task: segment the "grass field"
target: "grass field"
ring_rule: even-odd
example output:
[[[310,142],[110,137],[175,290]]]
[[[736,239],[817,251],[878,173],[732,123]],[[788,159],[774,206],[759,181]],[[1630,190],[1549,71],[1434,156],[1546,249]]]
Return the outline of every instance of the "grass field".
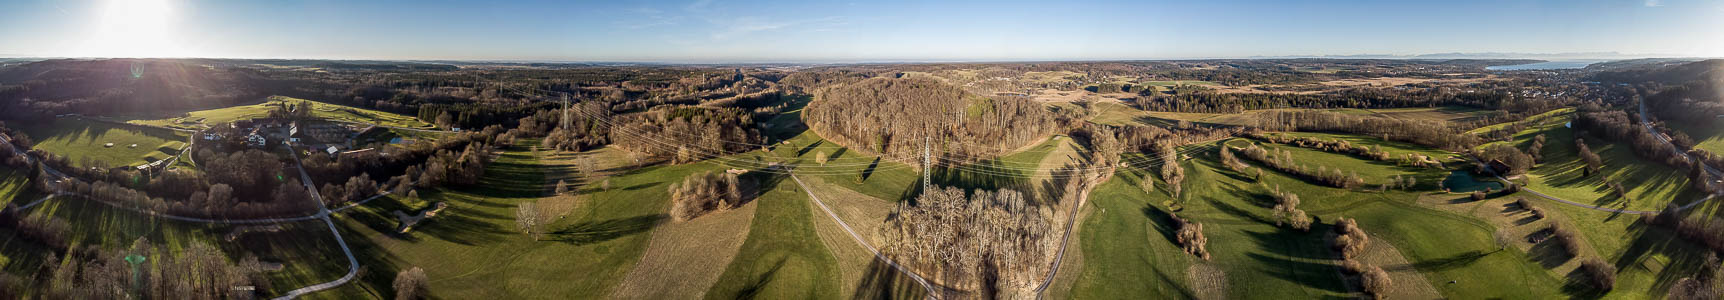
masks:
[[[731,299],[752,298],[775,299],[832,299],[841,297],[840,274],[836,258],[820,241],[812,223],[815,216],[808,205],[809,200],[805,193],[785,176],[754,202],[758,207],[747,240],[719,281],[706,294],[706,299]]]
[[[21,129],[36,141],[35,148],[68,157],[73,165],[84,167],[96,166],[86,163],[86,158],[90,163],[105,164],[112,167],[133,166],[170,157],[186,145],[187,137],[169,130],[112,124],[73,118],[57,118],[51,122],[37,123],[17,123],[12,126]]]
[[[1570,120],[1573,116],[1574,108],[1562,108],[1535,115],[1516,122],[1508,122],[1489,125],[1469,130],[1468,133],[1483,133],[1516,123],[1522,123],[1532,127],[1554,126],[1564,124]]]
[[[1544,298],[1557,295],[1560,282],[1554,275],[1528,262],[1528,255],[1516,250],[1497,250],[1493,227],[1481,221],[1415,205],[1417,193],[1396,191],[1386,193],[1360,192],[1320,187],[1270,171],[1264,181],[1300,195],[1303,200],[1301,207],[1320,221],[1309,234],[1275,227],[1260,186],[1249,177],[1224,170],[1214,158],[1213,144],[1195,146],[1194,159],[1181,162],[1189,170],[1184,200],[1174,200],[1161,192],[1145,194],[1136,188],[1146,171],[1124,170],[1094,193],[1095,212],[1085,221],[1081,243],[1085,266],[1071,293],[1071,298],[1143,298],[1164,297],[1235,298],[1322,298],[1351,296],[1335,267],[1334,252],[1327,247],[1321,234],[1337,216],[1355,217],[1374,239],[1394,245],[1409,265],[1384,267],[1388,269],[1410,268],[1419,272],[1446,298]],[[1167,202],[1181,205],[1179,216],[1204,223],[1213,259],[1207,262],[1193,259],[1175,246]],[[1440,176],[1448,171],[1435,169],[1420,172]],[[1313,161],[1304,157],[1315,153],[1299,153],[1300,160]],[[1219,275],[1226,284],[1211,282]],[[1353,159],[1337,156],[1330,161]]]
[[[267,117],[269,112],[286,103],[311,104],[312,115],[319,118],[344,121],[376,124],[390,126],[413,128],[435,128],[430,124],[421,121],[414,117],[392,113],[281,96],[271,96],[268,101],[257,104],[188,112],[181,116],[171,118],[155,119],[128,120],[129,123],[188,129],[200,129],[219,124],[240,120]]]
[[[549,189],[543,163],[524,144],[506,151],[486,170],[480,184],[472,187],[418,191],[425,200],[451,203],[443,214],[416,229],[406,238],[384,233],[393,229],[396,222],[386,214],[403,206],[397,201],[380,201],[361,208],[360,212],[343,219],[360,234],[350,235],[366,253],[361,262],[375,271],[364,279],[370,289],[386,291],[396,271],[416,266],[424,268],[433,282],[432,293],[442,298],[516,298],[540,295],[580,298],[603,298],[610,294],[647,248],[651,231],[667,220],[666,185],[691,173],[720,168],[712,163],[649,167],[612,176],[613,189],[593,191],[568,216],[542,216],[548,223],[539,229],[547,233],[535,242],[515,228],[514,209],[521,202],[543,199]]]
[[[25,202],[30,201],[34,199],[23,199],[18,197],[26,193],[29,186],[30,176],[26,171],[2,166],[0,166],[0,205],[17,202],[21,205]]]
[[[1443,106],[1445,107],[1425,108],[1400,108],[1378,109],[1364,109],[1374,115],[1398,119],[1433,121],[1460,122],[1472,120],[1484,117],[1492,113],[1492,111],[1476,109],[1476,108],[1457,106]]]
[[[1284,150],[1293,155],[1295,164],[1306,166],[1311,171],[1316,172],[1320,166],[1333,170],[1338,168],[1349,174],[1356,174],[1363,179],[1367,185],[1375,185],[1387,183],[1397,176],[1406,177],[1414,177],[1421,186],[1434,186],[1449,174],[1446,172],[1432,172],[1440,169],[1421,168],[1406,166],[1398,166],[1390,162],[1362,159],[1346,154],[1332,153],[1313,149],[1242,139],[1236,139],[1226,144],[1232,147],[1244,147],[1249,143],[1253,143],[1267,150],[1278,151]],[[1385,150],[1394,153],[1408,153],[1412,151],[1395,152],[1396,147],[1384,146]],[[1415,151],[1424,154],[1437,154],[1432,151]],[[1375,139],[1359,138],[1363,141],[1380,141]]]
[[[1724,153],[1724,128],[1719,128],[1724,126],[1695,126],[1678,122],[1666,122],[1674,130],[1688,135],[1693,139],[1696,144],[1693,148],[1702,149],[1714,153]]]
[[[1617,143],[1606,143],[1601,139],[1594,137],[1587,138],[1588,146],[1600,156],[1605,163],[1600,175],[1584,176],[1584,165],[1578,158],[1573,130],[1564,126],[1565,122],[1550,122],[1521,132],[1509,145],[1524,149],[1535,135],[1545,134],[1547,141],[1542,153],[1544,162],[1529,171],[1525,180],[1529,188],[1564,199],[1601,206],[1649,211],[1655,211],[1662,208],[1668,203],[1682,204],[1702,198],[1704,195],[1688,188],[1688,180],[1683,170],[1644,159],[1634,154],[1629,146]],[[1606,180],[1619,182],[1628,190],[1625,197],[1615,197],[1606,185]]]

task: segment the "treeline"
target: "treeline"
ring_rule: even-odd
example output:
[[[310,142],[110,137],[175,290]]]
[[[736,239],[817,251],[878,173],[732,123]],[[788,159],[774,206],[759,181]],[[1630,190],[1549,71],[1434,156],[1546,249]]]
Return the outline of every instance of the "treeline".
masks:
[[[1033,286],[1041,277],[1052,257],[1049,252],[1054,249],[1057,236],[1052,225],[1053,212],[1050,207],[1033,205],[1019,192],[1007,188],[996,191],[976,190],[967,195],[963,189],[944,187],[925,192],[915,202],[900,202],[882,230],[888,241],[886,252],[898,261],[943,285],[969,290],[986,290],[1012,286]]]
[[[1414,153],[1409,153],[1399,157],[1394,156],[1377,145],[1363,146],[1356,146],[1345,140],[1340,139],[1328,140],[1329,141],[1308,137],[1291,137],[1283,135],[1266,134],[1259,132],[1247,132],[1246,136],[1255,139],[1277,144],[1282,144],[1334,153],[1351,155],[1362,158],[1395,163],[1399,165],[1427,168],[1441,168],[1441,163],[1430,157]]]
[[[1709,80],[1698,80],[1686,84],[1667,87],[1642,99],[1650,112],[1664,120],[1678,122],[1697,128],[1708,128],[1716,125],[1720,115],[1724,115],[1724,91],[1719,90],[1719,85]]]
[[[437,140],[398,146],[387,146],[376,151],[354,152],[333,157],[317,154],[302,157],[300,162],[314,181],[324,183],[322,196],[331,206],[372,196],[382,190],[403,186],[414,186],[425,188],[449,185],[462,186],[476,184],[491,160],[490,149],[512,143],[501,126],[493,125],[479,131],[456,133],[445,133]]]
[[[1327,186],[1341,188],[1352,188],[1362,186],[1364,181],[1356,172],[1348,173],[1338,168],[1331,169],[1326,166],[1319,166],[1314,170],[1303,164],[1295,162],[1290,152],[1284,149],[1277,152],[1263,148],[1253,144],[1238,150],[1244,157],[1257,162],[1265,166],[1302,179],[1318,183]]]
[[[1512,104],[1515,98],[1511,93],[1505,91],[1485,92],[1467,92],[1447,87],[1426,89],[1354,88],[1331,93],[1312,94],[1278,93],[1229,93],[1210,91],[1200,91],[1193,93],[1176,93],[1172,95],[1156,94],[1142,98],[1136,104],[1141,109],[1155,111],[1206,113],[1239,113],[1250,110],[1290,108],[1389,108],[1455,106],[1466,106],[1490,109]]]
[[[1628,113],[1618,110],[1606,110],[1600,106],[1590,104],[1581,106],[1573,123],[1573,128],[1579,131],[1603,138],[1604,140],[1628,145],[1636,155],[1674,167],[1684,167],[1689,165],[1687,157],[1676,150],[1672,145],[1661,140],[1636,122]]]
[[[735,107],[713,108],[690,106],[659,106],[642,113],[619,116],[613,119],[609,140],[617,146],[652,157],[670,158],[673,163],[685,163],[730,153],[754,150],[766,143],[756,128],[752,113]]]
[[[803,110],[804,120],[824,137],[854,149],[880,154],[894,160],[913,161],[922,154],[924,141],[951,146],[943,151],[960,158],[981,159],[996,156],[1044,137],[1055,129],[1054,118],[1043,105],[1020,97],[1004,97],[984,98],[932,79],[909,79],[875,78],[826,90]]]
[[[230,105],[262,97],[266,91],[278,86],[266,76],[245,68],[209,68],[190,65],[177,60],[147,59],[66,60],[41,61],[0,69],[0,119],[33,119],[67,113],[94,114],[109,114],[169,111]]]
[[[1479,144],[1479,138],[1462,128],[1438,121],[1428,121],[1352,115],[1332,112],[1308,110],[1275,110],[1259,112],[1256,117],[1255,127],[1271,131],[1305,131],[1351,133],[1378,137],[1386,140],[1403,142],[1454,151],[1459,151]]]
[[[117,251],[105,251],[94,245],[75,249],[57,248],[54,253],[45,254],[38,269],[25,269],[25,275],[20,277],[9,272],[0,272],[0,298],[86,299],[125,299],[139,297],[158,299],[247,299],[256,297],[256,291],[271,289],[271,282],[262,263],[255,257],[248,256],[233,262],[218,247],[201,242],[195,242],[169,251],[168,246],[151,244],[145,239],[140,238],[128,249]],[[146,255],[148,259],[135,262],[126,261],[126,256],[134,254]],[[251,286],[250,290],[236,287]]]

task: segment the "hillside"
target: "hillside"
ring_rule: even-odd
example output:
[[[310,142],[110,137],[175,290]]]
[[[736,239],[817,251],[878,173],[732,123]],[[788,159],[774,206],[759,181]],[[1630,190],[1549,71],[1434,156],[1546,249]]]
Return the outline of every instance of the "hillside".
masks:
[[[834,87],[826,90],[804,110],[804,120],[823,136],[850,148],[873,153],[881,153],[891,159],[906,161],[915,160],[922,152],[925,138],[940,142],[951,148],[937,150],[973,159],[994,157],[1041,139],[1053,129],[1053,116],[1041,105],[1022,98],[1010,97],[982,97],[932,79],[875,78],[856,83]]]

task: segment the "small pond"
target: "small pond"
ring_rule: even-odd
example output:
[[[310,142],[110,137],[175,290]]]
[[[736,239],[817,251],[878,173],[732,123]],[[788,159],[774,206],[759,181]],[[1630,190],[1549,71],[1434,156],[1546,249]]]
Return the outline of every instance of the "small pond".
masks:
[[[1505,187],[1501,182],[1489,177],[1482,177],[1476,178],[1471,172],[1465,171],[1453,171],[1443,182],[1443,187],[1452,192],[1463,193],[1469,193],[1475,191],[1482,191],[1488,189],[1494,191],[1501,190]]]

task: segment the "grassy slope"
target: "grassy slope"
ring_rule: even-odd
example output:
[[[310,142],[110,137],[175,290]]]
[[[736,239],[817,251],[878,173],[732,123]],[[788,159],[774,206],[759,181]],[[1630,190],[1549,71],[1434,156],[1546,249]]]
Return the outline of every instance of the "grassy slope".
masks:
[[[836,259],[821,242],[813,227],[814,213],[807,203],[808,199],[805,193],[786,177],[756,200],[757,210],[747,239],[738,254],[716,284],[706,294],[707,299],[730,299],[759,297],[769,299],[831,299],[840,297],[839,272]]]
[[[1724,126],[1695,126],[1687,124],[1681,124],[1678,122],[1667,122],[1672,129],[1681,132],[1690,136],[1696,143],[1695,148],[1706,150],[1713,153],[1724,153],[1724,128],[1719,128]]]
[[[1398,166],[1390,162],[1360,159],[1350,155],[1326,152],[1318,150],[1287,145],[1283,145],[1245,140],[1234,140],[1229,146],[1242,147],[1247,142],[1255,142],[1261,147],[1275,151],[1286,150],[1296,158],[1295,164],[1303,165],[1313,172],[1317,171],[1319,166],[1325,166],[1331,170],[1338,168],[1350,174],[1356,173],[1369,185],[1384,184],[1390,181],[1396,176],[1412,176],[1417,178],[1417,182],[1428,185],[1439,182],[1448,174],[1443,172],[1430,172],[1435,169]],[[1393,151],[1385,150],[1394,153],[1408,153],[1413,151]]]
[[[719,168],[711,163],[649,167],[611,177],[613,189],[590,193],[590,201],[567,217],[540,227],[546,234],[541,241],[531,241],[515,228],[514,209],[519,202],[538,199],[546,189],[540,163],[527,149],[516,148],[504,153],[489,168],[478,186],[454,189],[421,190],[421,196],[432,201],[448,201],[451,205],[443,214],[415,230],[409,238],[396,238],[380,231],[392,230],[396,223],[388,211],[401,208],[398,202],[381,201],[360,209],[362,213],[344,219],[354,233],[348,237],[364,254],[363,262],[371,271],[366,289],[386,292],[396,271],[416,266],[424,268],[432,279],[432,294],[452,298],[516,298],[534,295],[556,295],[573,298],[604,298],[643,253],[649,239],[648,231],[667,218],[666,184],[694,172]]]
[[[1608,207],[1652,211],[1663,208],[1667,203],[1687,203],[1700,198],[1704,195],[1688,189],[1688,180],[1684,171],[1641,158],[1633,153],[1629,146],[1618,143],[1605,143],[1600,138],[1587,137],[1589,148],[1598,153],[1604,162],[1603,173],[1582,177],[1584,165],[1578,159],[1578,153],[1574,144],[1574,130],[1562,126],[1563,122],[1552,122],[1522,132],[1509,144],[1524,149],[1535,135],[1546,134],[1547,142],[1543,150],[1544,162],[1528,172],[1528,187],[1543,193],[1568,200]],[[1619,181],[1629,190],[1625,199],[1611,195],[1605,184],[1605,179]]]
[[[30,176],[26,171],[0,166],[0,205],[17,202],[21,205],[34,199],[23,199],[18,196],[25,194],[29,186]]]
[[[186,137],[167,130],[141,128],[68,118],[59,118],[47,124],[34,124],[20,123],[12,125],[23,130],[37,142],[34,148],[69,157],[73,164],[81,166],[84,158],[105,162],[111,166],[125,166],[141,164],[147,159],[154,160],[170,157],[185,145]],[[103,147],[107,143],[113,143],[114,147]],[[128,146],[138,144],[135,148]]]
[[[272,96],[267,102],[257,104],[188,112],[184,116],[172,118],[147,120],[132,120],[127,122],[141,124],[192,129],[198,129],[206,126],[240,120],[266,117],[270,111],[284,103],[312,103],[312,114],[317,117],[329,119],[413,128],[431,128],[434,127],[413,117],[392,113],[281,96]]]
[[[1513,250],[1497,251],[1491,228],[1482,222],[1413,205],[1416,194],[1398,191],[1383,194],[1348,191],[1315,186],[1270,171],[1264,180],[1301,195],[1303,209],[1327,223],[1340,216],[1356,218],[1377,238],[1391,243],[1446,296],[1457,298],[1536,298],[1553,296],[1560,283],[1549,273],[1527,263],[1527,255]],[[1315,230],[1328,230],[1328,225],[1314,226],[1313,233],[1300,233],[1273,227],[1266,197],[1253,195],[1261,190],[1251,178],[1223,170],[1215,160],[1212,149],[1193,154],[1195,159],[1184,162],[1188,170],[1187,193],[1180,216],[1204,223],[1214,264],[1226,272],[1230,298],[1306,298],[1340,296],[1347,294],[1333,265],[1333,253]],[[1137,298],[1187,294],[1193,292],[1179,260],[1167,261],[1169,255],[1184,255],[1173,243],[1171,223],[1165,214],[1166,193],[1143,194],[1133,186],[1138,171],[1121,171],[1126,173],[1103,185],[1093,198],[1099,209],[1085,224],[1082,246],[1086,263],[1084,274],[1071,293],[1077,298]],[[1467,284],[1447,285],[1448,280],[1459,280]],[[1482,278],[1512,278],[1516,280],[1478,280]],[[1432,170],[1426,173],[1440,174],[1446,171]]]

